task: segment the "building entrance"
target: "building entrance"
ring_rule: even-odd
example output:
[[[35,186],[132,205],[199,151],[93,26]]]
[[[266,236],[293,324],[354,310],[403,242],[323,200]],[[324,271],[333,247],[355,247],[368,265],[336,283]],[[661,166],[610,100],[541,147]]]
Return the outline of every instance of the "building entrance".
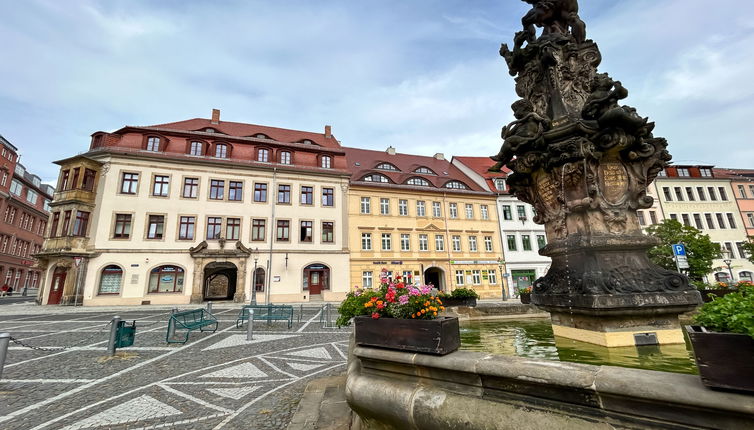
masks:
[[[225,262],[214,262],[207,264],[204,270],[203,295],[203,300],[232,300],[236,291],[237,269],[233,263]]]
[[[59,267],[54,270],[52,278],[48,300],[48,304],[52,305],[61,303],[65,281],[67,274],[67,268]]]
[[[424,285],[431,285],[441,291],[445,291],[444,273],[442,269],[436,267],[432,267],[424,270]]]

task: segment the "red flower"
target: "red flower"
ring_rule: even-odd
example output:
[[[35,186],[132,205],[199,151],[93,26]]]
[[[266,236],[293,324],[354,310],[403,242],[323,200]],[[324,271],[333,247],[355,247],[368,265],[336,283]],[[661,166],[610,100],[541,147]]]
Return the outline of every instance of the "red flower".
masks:
[[[371,315],[373,319],[379,319],[380,317],[379,313],[375,312],[373,313],[371,314],[373,315]]]

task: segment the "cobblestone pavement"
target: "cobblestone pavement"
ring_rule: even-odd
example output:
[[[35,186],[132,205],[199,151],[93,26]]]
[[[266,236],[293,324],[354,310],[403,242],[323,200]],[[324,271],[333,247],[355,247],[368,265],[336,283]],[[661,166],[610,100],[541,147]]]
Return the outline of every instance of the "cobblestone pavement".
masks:
[[[246,330],[234,327],[239,306],[214,309],[219,326],[215,333],[192,331],[186,345],[165,343],[168,310],[120,309],[116,312],[109,310],[74,309],[70,313],[59,307],[52,313],[41,307],[29,308],[31,312],[8,315],[0,313],[0,332],[6,332],[28,344],[51,349],[47,351],[31,349],[11,343],[0,385],[0,430],[22,429],[148,429],[167,428],[192,429],[285,429],[293,415],[308,381],[314,378],[342,374],[346,368],[347,341],[351,330],[328,328],[321,321],[321,308],[313,307],[301,310],[296,306],[293,329],[288,330],[285,322],[254,322],[254,340],[246,342]],[[116,313],[126,321],[138,321],[134,347],[122,348],[114,358],[107,358],[108,322]]]

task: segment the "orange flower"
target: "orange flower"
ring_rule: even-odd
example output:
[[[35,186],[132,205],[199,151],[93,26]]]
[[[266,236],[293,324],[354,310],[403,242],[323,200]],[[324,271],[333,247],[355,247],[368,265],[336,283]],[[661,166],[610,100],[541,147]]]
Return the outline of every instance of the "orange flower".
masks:
[[[433,316],[437,316],[437,312],[433,312]]]
[[[368,308],[374,305],[373,304],[372,302],[368,302],[364,304],[365,309],[366,308]]]
[[[430,304],[429,300],[428,302],[427,300],[424,304],[424,306],[429,306]]]
[[[440,306],[440,308],[439,308],[441,311],[446,309],[445,308],[444,306]]]

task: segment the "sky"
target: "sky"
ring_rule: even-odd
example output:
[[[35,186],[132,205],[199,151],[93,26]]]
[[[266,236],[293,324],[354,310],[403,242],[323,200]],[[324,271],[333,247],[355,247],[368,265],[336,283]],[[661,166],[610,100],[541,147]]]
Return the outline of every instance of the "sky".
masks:
[[[126,125],[151,125],[198,117],[209,118],[212,108],[220,109],[223,120],[321,132],[327,123],[344,146],[382,150],[392,145],[400,152],[424,155],[487,156],[498,153],[500,128],[513,119],[510,106],[515,99],[514,82],[498,52],[501,42],[510,43],[529,5],[518,0],[266,0],[152,0],[0,0],[0,133],[20,149],[22,164],[45,181],[55,181],[59,168],[51,162],[87,151],[92,132],[116,130]],[[653,134],[667,138],[674,162],[753,169],[754,73],[754,1],[732,0],[580,0],[580,15],[587,25],[587,37],[598,43],[604,59],[599,67],[630,90],[625,102],[657,124]]]

